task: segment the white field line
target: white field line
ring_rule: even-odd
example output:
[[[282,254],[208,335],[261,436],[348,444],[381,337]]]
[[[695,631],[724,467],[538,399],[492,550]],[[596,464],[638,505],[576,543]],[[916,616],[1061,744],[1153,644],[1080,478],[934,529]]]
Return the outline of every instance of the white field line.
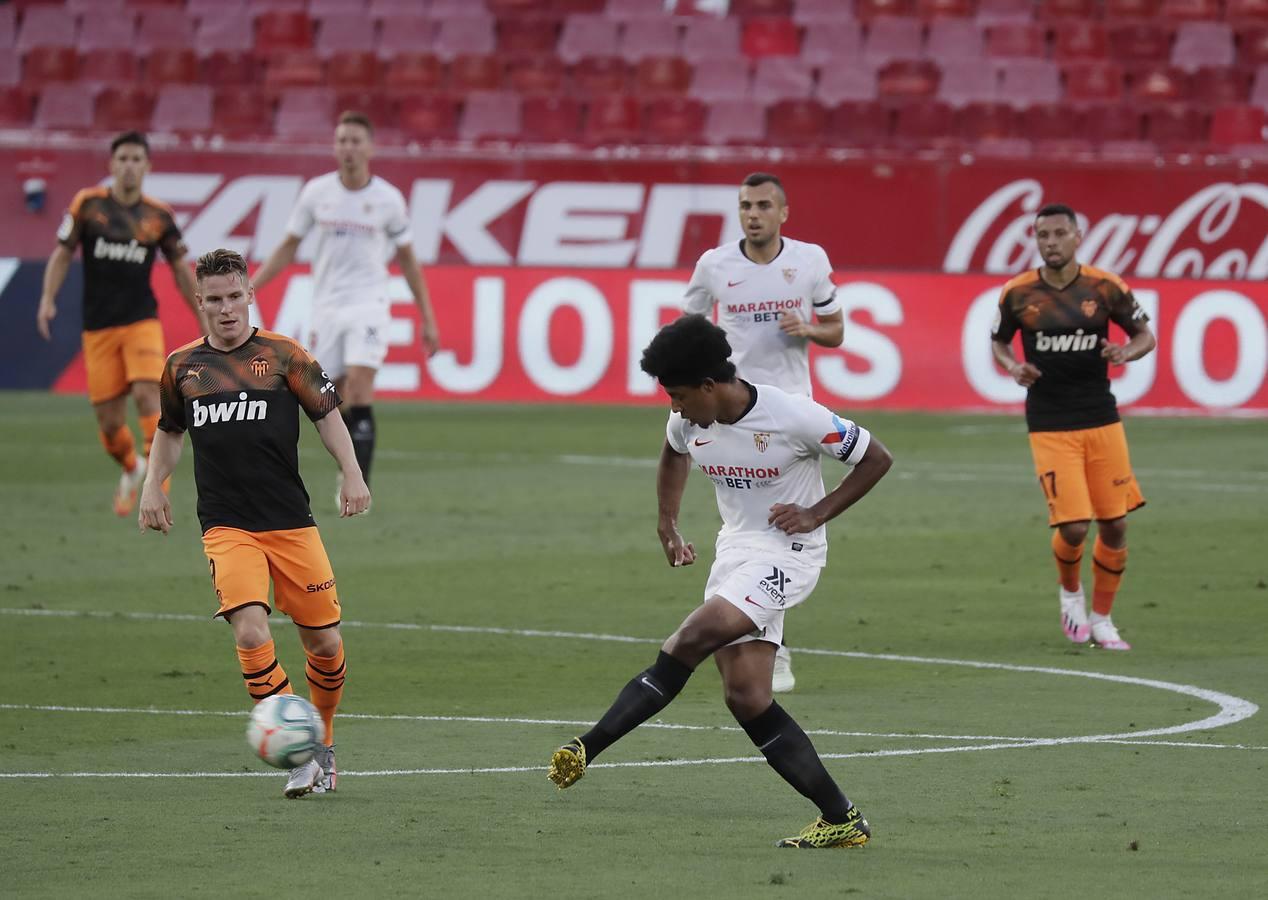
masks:
[[[1101,743],[1194,747],[1199,746],[1177,742],[1149,742],[1141,738],[1212,729],[1235,723],[1255,714],[1259,706],[1242,698],[1194,686],[1136,677],[1044,667],[939,658],[800,648],[799,652],[830,656],[921,664],[943,665],[1093,679],[1171,691],[1210,702],[1220,707],[1217,713],[1200,720],[1167,727],[1132,732],[1050,738],[1010,738],[926,735],[927,739],[989,741],[962,746],[821,754],[824,759],[858,759]],[[489,627],[426,625],[414,623],[372,623],[345,621],[344,626],[369,627],[623,642],[630,643],[659,643],[654,639],[617,635]],[[276,773],[109,773],[77,772],[73,773],[0,773],[0,778],[101,777],[165,778],[170,777],[276,777]],[[106,618],[118,615],[143,620],[209,621],[206,617],[178,614],[144,613],[108,613],[93,611],[0,609],[0,614]],[[386,776],[514,773],[543,771],[541,766],[350,771],[346,775]],[[597,764],[593,768],[649,768],[671,766],[764,762],[764,757],[740,757],[663,760]],[[0,709],[46,709],[64,711],[233,716],[243,713],[186,710],[166,711],[124,708],[43,707],[5,703]],[[357,713],[346,718],[384,718],[408,720],[538,724],[558,724],[553,720],[509,719],[474,717],[375,716]],[[1268,748],[1243,745],[1204,744],[1203,748],[1260,750]],[[912,738],[916,735],[887,735],[821,731],[811,733],[874,737],[891,736]],[[650,727],[667,727],[688,730],[716,730],[706,726],[675,726],[649,722]],[[737,730],[720,726],[717,730]]]

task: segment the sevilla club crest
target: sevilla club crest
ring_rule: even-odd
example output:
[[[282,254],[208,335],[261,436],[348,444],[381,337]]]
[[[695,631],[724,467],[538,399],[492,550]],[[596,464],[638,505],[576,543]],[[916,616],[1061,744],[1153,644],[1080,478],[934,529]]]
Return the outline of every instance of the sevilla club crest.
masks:
[[[760,452],[765,452],[769,445],[770,433],[762,433],[754,433],[753,438],[756,449]]]
[[[795,278],[798,271],[794,268],[785,268],[781,271],[787,283],[791,284]]]

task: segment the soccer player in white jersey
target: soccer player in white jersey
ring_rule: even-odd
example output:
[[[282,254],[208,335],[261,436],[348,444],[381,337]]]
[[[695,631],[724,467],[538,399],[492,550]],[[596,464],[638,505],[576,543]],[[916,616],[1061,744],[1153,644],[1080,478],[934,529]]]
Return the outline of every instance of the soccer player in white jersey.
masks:
[[[778,841],[780,847],[809,848],[859,846],[871,837],[868,823],[831,778],[805,732],[772,698],[771,676],[786,609],[808,598],[826,561],[826,524],[867,494],[893,464],[884,445],[866,430],[805,397],[737,378],[726,333],[701,315],[687,315],[662,329],[643,353],[641,368],[660,381],[672,403],[657,475],[658,533],[670,566],[692,565],[696,549],[678,532],[677,519],[688,473],[695,466],[713,482],[723,523],[702,604],[693,611],[663,645],[654,664],[633,678],[597,724],[553,753],[548,776],[561,790],[576,782],[596,755],[667,706],[682,689],[695,668],[712,654],[720,671],[729,710],[778,774],[819,808],[820,816],[798,835]],[[825,455],[854,467],[835,489],[825,494],[819,461]]]
[[[684,312],[709,315],[716,303],[719,324],[726,330],[739,374],[753,383],[770,384],[789,392],[812,396],[808,348],[811,342],[827,347],[841,346],[844,330],[844,316],[838,301],[829,258],[821,246],[781,236],[781,227],[790,214],[783,186],[775,175],[759,172],[746,176],[739,190],[739,217],[745,238],[705,252],[698,261],[683,302]],[[772,687],[778,694],[792,690],[795,685],[789,649],[782,644],[777,652]]]
[[[371,406],[376,373],[386,357],[389,322],[389,259],[395,258],[418,307],[422,324],[422,347],[429,356],[439,348],[439,335],[429,295],[412,247],[412,234],[405,198],[394,186],[370,172],[373,132],[371,121],[359,112],[343,112],[335,129],[334,151],[339,170],[310,180],[303,188],[287,226],[287,236],[255,274],[253,284],[257,291],[293,261],[301,241],[315,226],[320,232],[313,264],[314,292],[308,348],[335,381],[338,392],[346,401],[342,411],[353,440],[359,466],[368,484],[375,443],[375,429]]]

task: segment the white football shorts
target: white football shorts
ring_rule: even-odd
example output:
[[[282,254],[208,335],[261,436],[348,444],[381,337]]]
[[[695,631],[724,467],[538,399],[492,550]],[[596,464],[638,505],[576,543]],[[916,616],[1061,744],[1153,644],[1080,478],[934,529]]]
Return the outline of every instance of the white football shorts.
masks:
[[[712,566],[705,590],[705,601],[714,596],[720,596],[739,609],[754,622],[754,631],[732,642],[736,644],[754,640],[762,640],[779,645],[783,639],[785,611],[805,600],[812,592],[821,574],[821,567],[782,554],[731,548],[719,554]]]
[[[344,375],[349,366],[361,366],[377,369],[381,367],[387,355],[390,314],[387,304],[361,304],[328,311],[314,309],[310,326],[308,348],[331,379],[337,379]]]

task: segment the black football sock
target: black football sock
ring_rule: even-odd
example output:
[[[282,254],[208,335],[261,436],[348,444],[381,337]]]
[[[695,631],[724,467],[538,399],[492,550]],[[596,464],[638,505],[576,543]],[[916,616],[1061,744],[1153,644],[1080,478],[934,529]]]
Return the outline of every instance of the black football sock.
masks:
[[[818,807],[824,820],[834,824],[844,822],[851,804],[827,771],[807,734],[777,703],[773,702],[767,710],[747,722],[740,722],[741,726],[765,757],[772,768],[795,789]]]
[[[370,471],[375,442],[375,425],[371,406],[354,406],[350,408],[346,417],[346,421],[353,443],[355,456],[364,479],[368,485],[370,478]]]
[[[621,691],[614,703],[594,727],[581,737],[588,762],[613,743],[664,708],[678,695],[691,675],[693,669],[661,650],[655,663],[630,681]]]

